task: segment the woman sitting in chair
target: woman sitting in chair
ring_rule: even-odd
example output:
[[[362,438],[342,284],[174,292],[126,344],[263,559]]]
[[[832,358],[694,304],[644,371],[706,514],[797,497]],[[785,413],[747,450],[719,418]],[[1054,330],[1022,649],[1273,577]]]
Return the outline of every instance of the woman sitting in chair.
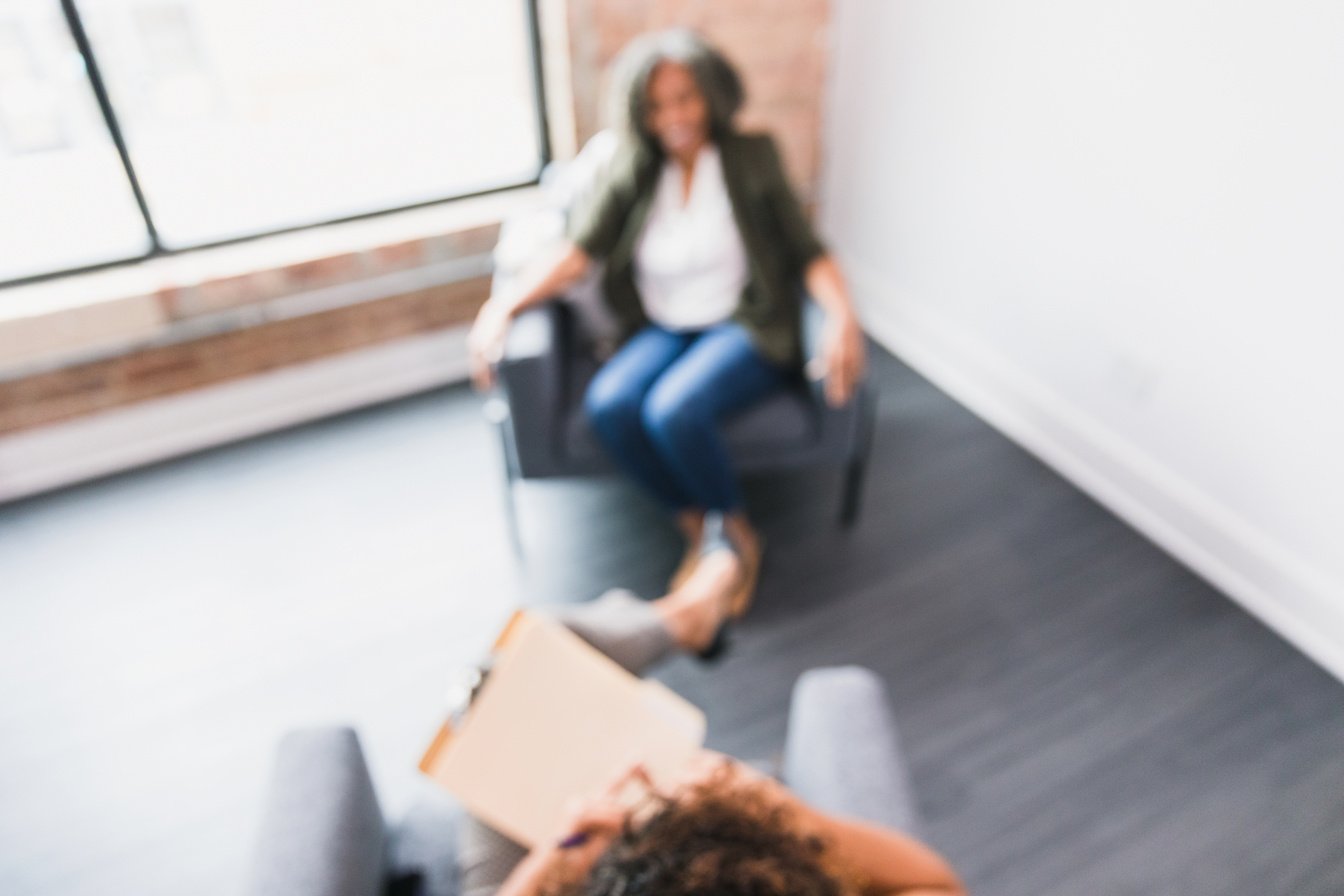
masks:
[[[513,293],[492,296],[480,311],[469,338],[474,381],[488,388],[511,319],[525,308],[555,296],[582,278],[594,260],[605,260],[603,294],[620,327],[625,342],[592,379],[584,405],[597,437],[618,465],[669,509],[689,543],[686,557],[673,580],[676,584],[692,571],[707,511],[724,514],[729,534],[748,568],[741,594],[751,595],[759,566],[761,541],[747,519],[731,461],[717,429],[720,421],[754,404],[798,374],[800,362],[801,284],[827,313],[823,358],[827,400],[839,406],[850,399],[865,367],[862,333],[838,266],[814,235],[791,191],[773,140],[768,135],[739,133],[732,122],[745,97],[740,78],[726,58],[693,32],[680,29],[643,36],[625,49],[616,65],[622,143],[593,199],[572,216],[569,241]]]
[[[602,791],[573,802],[559,842],[542,843],[529,851],[470,815],[458,835],[462,896],[691,896],[711,893],[726,896],[962,896],[965,890],[953,868],[933,849],[905,833],[855,818],[839,816],[807,804],[784,784],[722,754],[705,751],[674,782],[658,790],[643,767],[632,766]],[[719,638],[745,571],[718,518],[711,517],[703,534],[700,560],[678,588],[651,602],[618,588],[591,602],[551,607],[544,611],[633,675],[641,675],[663,659],[684,651],[705,656]],[[846,766],[843,777],[862,783],[865,768]]]

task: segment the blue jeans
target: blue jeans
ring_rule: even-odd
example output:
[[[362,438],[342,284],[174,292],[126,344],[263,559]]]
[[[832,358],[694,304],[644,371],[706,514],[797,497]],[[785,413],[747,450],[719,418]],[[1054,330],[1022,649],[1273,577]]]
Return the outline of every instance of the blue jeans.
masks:
[[[761,356],[742,327],[732,321],[699,331],[670,331],[651,324],[638,332],[598,371],[586,391],[584,406],[594,433],[618,465],[671,510],[699,509],[736,512],[743,503],[730,458],[717,429],[726,416],[742,410],[785,383],[787,372]]]

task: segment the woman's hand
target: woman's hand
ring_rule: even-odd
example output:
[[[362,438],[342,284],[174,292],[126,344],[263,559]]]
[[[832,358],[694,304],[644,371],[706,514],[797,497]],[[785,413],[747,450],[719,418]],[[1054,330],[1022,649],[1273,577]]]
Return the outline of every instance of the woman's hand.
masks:
[[[488,390],[494,383],[493,365],[502,357],[505,337],[512,320],[511,308],[507,301],[497,296],[492,296],[480,309],[469,333],[467,341],[470,375],[475,387],[482,391]]]
[[[495,896],[532,896],[555,889],[556,883],[566,887],[587,877],[598,860],[620,834],[631,811],[628,789],[637,784],[646,792],[652,791],[653,787],[647,768],[637,763],[625,769],[594,795],[573,800],[567,808],[557,841],[538,845],[509,875]]]
[[[635,764],[624,770],[610,781],[600,793],[572,801],[567,808],[564,829],[566,833],[560,844],[566,868],[580,877],[586,874],[620,833],[631,811],[630,787],[636,786],[646,793],[653,791],[654,786],[647,768],[641,764]]]
[[[862,330],[854,314],[845,311],[828,314],[821,359],[824,369],[826,399],[832,406],[840,407],[849,401],[862,377],[866,363],[866,349]]]
[[[804,274],[805,287],[826,313],[825,332],[820,356],[809,363],[808,375],[815,379],[825,378],[825,393],[828,403],[838,407],[849,401],[862,377],[866,363],[864,338],[843,277],[836,260],[827,254],[812,260]],[[816,363],[820,369],[812,370],[812,363]]]
[[[591,260],[584,251],[572,243],[564,242],[555,252],[536,267],[527,271],[516,287],[510,289],[503,295],[492,295],[480,309],[468,337],[469,364],[472,381],[482,391],[489,389],[494,383],[493,365],[502,358],[505,338],[513,317],[532,305],[559,294],[580,280],[590,268]]]
[[[646,766],[634,764],[620,772],[598,793],[570,801],[562,828],[565,833],[554,853],[554,869],[565,882],[576,882],[586,877],[600,858],[621,833],[636,801],[635,792],[640,796],[654,792],[654,785]]]

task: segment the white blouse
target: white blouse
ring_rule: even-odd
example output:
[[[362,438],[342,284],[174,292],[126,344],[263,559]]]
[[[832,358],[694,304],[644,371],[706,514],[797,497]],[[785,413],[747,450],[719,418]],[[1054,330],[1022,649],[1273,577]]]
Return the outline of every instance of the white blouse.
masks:
[[[704,145],[697,156],[688,199],[683,203],[683,172],[679,164],[669,158],[663,168],[641,236],[635,250],[635,279],[646,314],[652,322],[672,330],[704,329],[727,320],[735,310],[748,280],[748,261],[725,184],[719,151],[712,143]]]

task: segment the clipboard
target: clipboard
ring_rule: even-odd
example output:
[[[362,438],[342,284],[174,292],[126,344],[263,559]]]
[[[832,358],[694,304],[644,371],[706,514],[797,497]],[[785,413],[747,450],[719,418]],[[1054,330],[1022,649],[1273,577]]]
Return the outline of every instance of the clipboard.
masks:
[[[445,720],[422,757],[418,768],[458,798],[475,816],[526,847],[561,838],[565,809],[572,799],[593,794],[634,761],[645,764],[656,784],[664,784],[696,754],[704,742],[706,720],[702,711],[660,683],[635,677],[557,622],[539,614],[517,610],[495,641],[493,668],[458,725]]]

